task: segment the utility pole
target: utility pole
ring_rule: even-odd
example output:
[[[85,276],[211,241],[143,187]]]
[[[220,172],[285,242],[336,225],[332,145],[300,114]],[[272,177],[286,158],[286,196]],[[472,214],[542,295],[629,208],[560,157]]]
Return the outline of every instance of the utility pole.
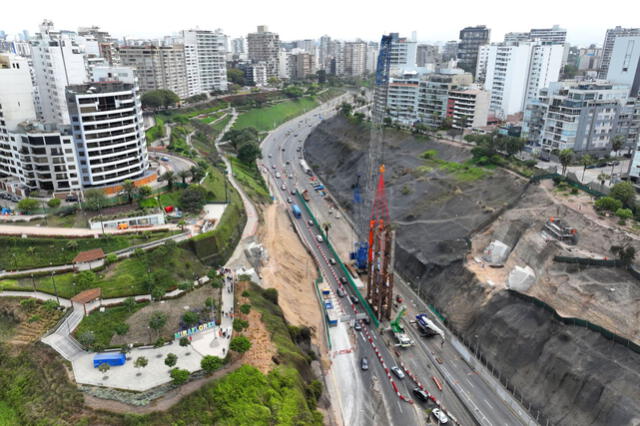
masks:
[[[51,272],[52,282],[53,284],[56,297],[56,298],[58,305],[60,305],[59,296],[57,289],[57,287],[55,281],[55,271],[53,271]]]

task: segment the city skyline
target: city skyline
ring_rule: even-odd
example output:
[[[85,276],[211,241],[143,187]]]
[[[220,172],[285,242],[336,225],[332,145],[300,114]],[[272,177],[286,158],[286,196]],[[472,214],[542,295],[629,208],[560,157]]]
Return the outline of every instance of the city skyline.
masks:
[[[634,27],[633,13],[620,15],[616,3],[623,7],[623,3],[617,0],[612,7],[598,11],[598,23],[576,11],[577,2],[554,2],[546,0],[537,3],[537,7],[521,16],[509,16],[509,20],[504,20],[504,15],[495,13],[502,5],[491,7],[464,0],[456,9],[465,11],[447,19],[425,19],[425,15],[442,17],[451,12],[446,4],[429,5],[413,0],[406,3],[402,11],[390,10],[381,13],[379,9],[357,3],[347,3],[330,0],[324,3],[322,8],[313,11],[314,19],[304,20],[304,13],[297,4],[289,0],[280,1],[277,8],[271,3],[255,3],[238,13],[234,5],[206,3],[199,0],[189,4],[190,10],[202,10],[197,16],[212,16],[207,22],[190,14],[176,14],[155,4],[153,19],[141,21],[140,17],[149,12],[147,5],[115,0],[109,8],[101,8],[99,16],[76,1],[67,2],[68,7],[62,8],[55,4],[38,0],[33,5],[38,15],[21,13],[21,5],[12,2],[5,8],[6,16],[12,16],[11,20],[3,23],[1,29],[12,36],[25,29],[34,34],[43,18],[52,20],[59,29],[76,30],[78,26],[98,25],[118,38],[154,38],[175,34],[182,30],[191,28],[210,29],[220,28],[231,37],[244,36],[255,29],[256,25],[268,25],[270,29],[280,35],[281,40],[316,39],[325,34],[337,39],[348,40],[358,38],[377,41],[383,33],[396,32],[408,36],[415,30],[419,41],[431,42],[457,40],[459,31],[466,26],[485,25],[491,29],[491,41],[501,41],[505,33],[550,27],[555,24],[567,29],[567,42],[577,45],[602,44],[606,29],[617,26]],[[512,7],[506,2],[502,2],[505,11]],[[418,13],[407,14],[406,10],[412,8]],[[302,14],[296,19],[291,19],[298,11]],[[548,13],[549,8],[555,11],[552,15]],[[121,13],[125,6],[129,12]]]

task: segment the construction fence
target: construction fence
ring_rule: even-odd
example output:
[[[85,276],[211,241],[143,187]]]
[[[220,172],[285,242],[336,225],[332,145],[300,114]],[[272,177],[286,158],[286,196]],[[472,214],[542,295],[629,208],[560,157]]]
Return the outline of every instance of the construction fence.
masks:
[[[621,260],[615,259],[597,259],[581,257],[558,256],[554,256],[553,260],[556,262],[586,265],[592,266],[615,267],[620,267],[625,266]]]
[[[300,202],[308,213],[319,232],[325,241],[338,265],[339,265],[351,288],[362,304],[362,305],[376,328],[379,327],[379,322],[372,309],[363,295],[361,294],[346,267],[341,260],[328,238],[323,229],[311,211],[308,205],[298,190],[297,195]]]
[[[530,179],[530,183],[537,183],[542,180],[549,179],[560,179],[568,185],[583,191],[595,197],[602,197],[607,195],[602,192],[592,188],[591,186],[585,185],[577,181],[557,173],[548,173],[534,176]]]

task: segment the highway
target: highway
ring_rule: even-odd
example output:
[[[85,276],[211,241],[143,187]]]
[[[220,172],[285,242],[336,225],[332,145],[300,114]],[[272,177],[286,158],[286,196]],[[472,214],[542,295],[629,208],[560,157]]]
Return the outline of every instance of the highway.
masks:
[[[455,339],[442,324],[437,324],[445,331],[446,340],[443,345],[439,337],[423,338],[412,321],[417,313],[429,312],[425,304],[396,276],[396,293],[402,296],[409,312],[404,319],[405,328],[415,343],[413,347],[405,349],[394,347],[391,332],[366,329],[362,332],[356,332],[351,328],[356,310],[362,312],[359,305],[352,305],[347,298],[334,297],[334,303],[344,313],[338,326],[330,328],[334,352],[354,346],[354,352],[334,356],[332,369],[337,382],[335,392],[340,400],[344,424],[395,424],[400,425],[423,424],[425,419],[423,409],[436,407],[415,400],[412,390],[416,384],[407,376],[402,381],[392,376],[400,394],[414,402],[408,403],[399,398],[366,335],[367,330],[387,367],[403,364],[461,425],[519,425],[532,424],[522,408],[515,404],[515,411],[500,398],[475,367],[475,359],[464,360],[451,342]],[[303,157],[304,141],[316,125],[334,113],[339,100],[322,106],[282,125],[268,136],[262,144],[263,158],[261,168],[277,201],[289,207],[288,198],[294,203],[300,204],[290,190],[308,190],[311,197],[309,205],[319,224],[331,223],[329,236],[339,254],[346,260],[345,253],[351,249],[355,236],[350,224],[343,218],[337,219],[329,203],[311,187],[312,178],[303,171],[299,163]],[[310,222],[306,211],[301,205],[302,217],[295,221],[299,234],[320,264],[322,275],[335,293],[340,285],[341,270],[327,262],[331,255],[326,244],[317,242],[318,231]],[[370,368],[368,372],[360,371],[360,360],[363,356],[368,358]],[[381,405],[367,395],[380,396]],[[434,376],[443,387],[442,392],[436,387]]]

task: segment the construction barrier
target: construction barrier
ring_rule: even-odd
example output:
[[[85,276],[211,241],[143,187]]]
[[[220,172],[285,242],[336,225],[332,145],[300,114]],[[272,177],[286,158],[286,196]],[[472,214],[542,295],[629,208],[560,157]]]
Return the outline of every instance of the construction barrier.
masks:
[[[457,418],[450,413],[435,396],[430,393],[420,382],[414,374],[401,362],[400,365],[406,374],[416,385],[420,389],[427,394],[428,398],[432,401],[456,424],[460,424]],[[439,382],[434,375],[433,377],[432,377],[438,386]],[[440,390],[442,390],[441,383],[439,386]]]
[[[615,259],[597,259],[581,257],[554,256],[553,260],[556,262],[566,263],[587,265],[592,266],[617,267],[625,266],[621,260]]]
[[[318,269],[318,278],[314,281],[314,285],[320,306],[322,314],[323,321],[325,326],[324,325],[325,336],[329,350],[332,350],[332,345],[329,330],[329,326],[325,313],[324,315],[325,308],[323,304],[323,299],[320,293],[319,287],[319,283],[323,282],[322,275]]]
[[[581,184],[581,183],[568,178],[557,173],[549,173],[533,176],[530,180],[531,183],[537,183],[542,180],[549,179],[560,179],[568,185],[583,191],[591,195],[599,198],[600,197],[606,196],[606,194],[600,191],[598,191],[586,185]]]

